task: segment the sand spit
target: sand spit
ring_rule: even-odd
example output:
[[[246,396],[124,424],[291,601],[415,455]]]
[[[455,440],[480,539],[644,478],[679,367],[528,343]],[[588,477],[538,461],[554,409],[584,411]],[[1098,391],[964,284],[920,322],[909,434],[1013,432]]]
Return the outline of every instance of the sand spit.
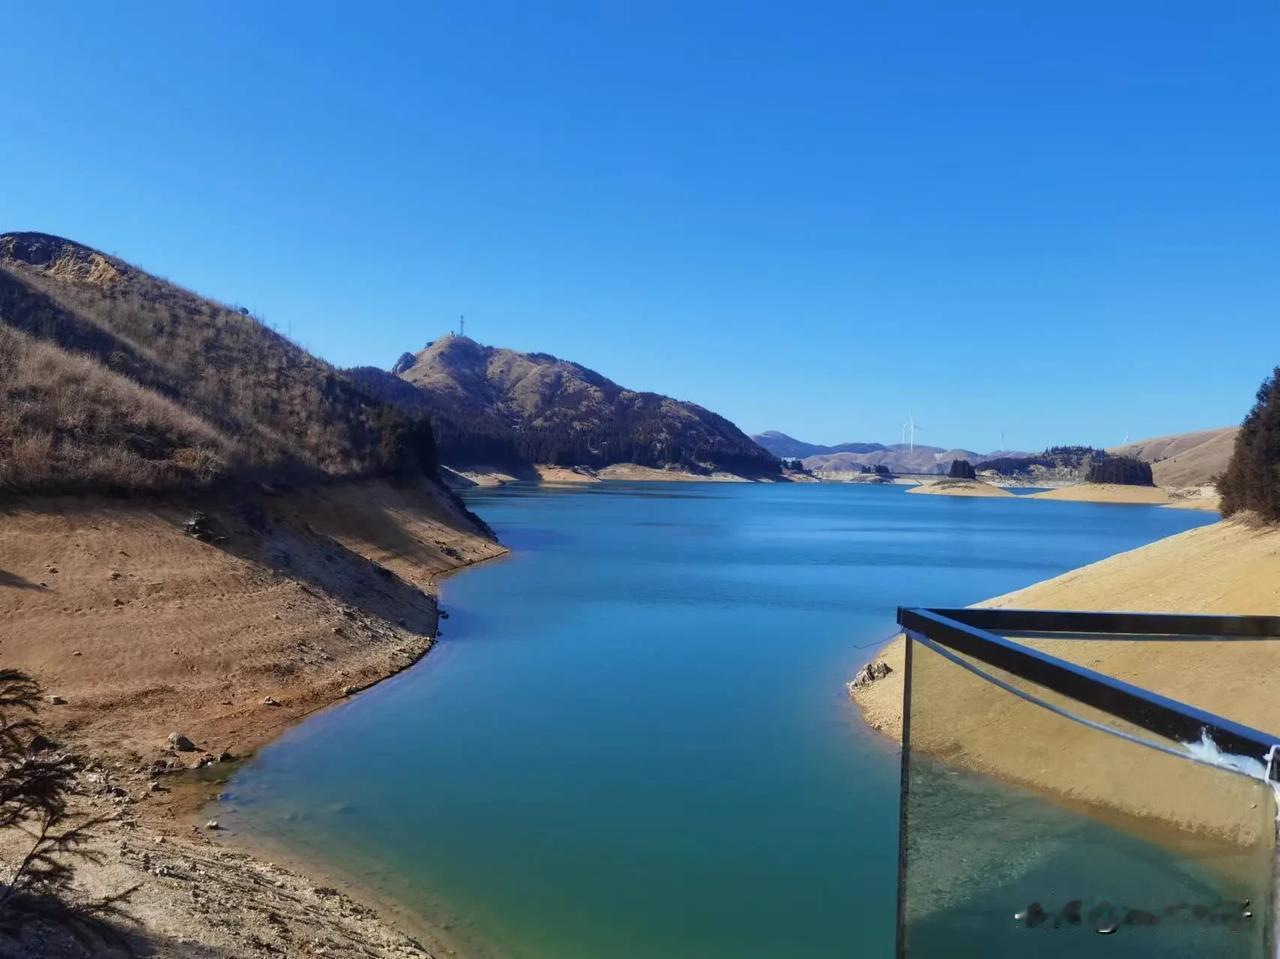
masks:
[[[365,956],[424,955],[423,950],[353,901],[243,852],[212,847],[193,815],[217,787],[200,787],[178,772],[209,762],[202,774],[216,779],[225,755],[243,757],[295,721],[409,666],[429,649],[437,636],[436,579],[449,571],[505,552],[458,505],[427,486],[400,486],[382,481],[336,485],[251,502],[189,504],[82,497],[12,501],[0,513],[0,657],[6,667],[27,670],[63,702],[42,711],[49,735],[81,758],[89,812],[119,811],[125,820],[103,830],[104,865],[82,870],[84,886],[100,895],[141,883],[132,912],[141,920],[140,947],[150,956],[222,956],[296,955]],[[195,505],[207,513],[201,538],[183,532]],[[196,749],[180,752],[168,744],[172,732],[192,739]],[[39,954],[84,956],[71,942]]]
[[[945,479],[919,485],[906,490],[911,494],[939,495],[961,497],[1010,497],[1014,494],[998,486],[981,481]]]
[[[1083,483],[1031,494],[1029,498],[1102,503],[1165,505],[1170,502],[1171,497],[1167,491],[1159,487],[1150,487],[1109,484]]]
[[[901,476],[887,477],[878,474],[857,472],[817,470],[812,475],[822,482],[831,482],[874,485],[890,485],[913,486],[921,485],[921,479]]]
[[[932,699],[945,714],[945,720],[912,723],[914,746],[939,755],[963,751],[966,764],[997,777],[1027,785],[1071,802],[1247,843],[1256,840],[1257,822],[1232,801],[1224,801],[1221,787],[1197,789],[1205,775],[1180,762],[1169,776],[1133,776],[1134,747],[1099,752],[1098,734],[1015,699],[953,667],[934,671],[937,689],[931,693],[929,676],[921,670],[913,679],[913,701],[927,705]],[[1256,528],[1235,519],[1193,530],[1076,570],[979,605],[1001,607],[1280,615],[1280,528]],[[1119,641],[1068,642],[1039,640],[1038,644],[1055,655],[1261,729],[1280,730],[1280,701],[1259,677],[1280,675],[1280,642],[1165,644]],[[899,637],[878,654],[894,670],[885,678],[850,691],[871,726],[900,741],[905,641]],[[1215,785],[1223,778],[1211,772]]]

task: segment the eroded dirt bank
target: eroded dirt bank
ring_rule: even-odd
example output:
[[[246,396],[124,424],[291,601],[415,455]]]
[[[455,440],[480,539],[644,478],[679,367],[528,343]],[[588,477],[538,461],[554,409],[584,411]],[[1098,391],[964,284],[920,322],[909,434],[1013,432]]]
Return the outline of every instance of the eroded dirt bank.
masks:
[[[207,763],[206,776],[256,749],[290,723],[406,667],[429,650],[437,634],[436,579],[446,572],[502,554],[505,550],[451,497],[429,485],[374,481],[233,501],[175,503],[77,497],[13,500],[0,507],[0,664],[32,673],[52,699],[41,712],[51,738],[80,761],[87,812],[119,812],[120,820],[99,829],[103,865],[81,867],[80,878],[88,894],[106,895],[138,884],[128,909],[141,921],[133,936],[143,954],[163,956],[380,956],[449,954],[440,944],[418,944],[349,898],[241,851],[214,846],[202,824],[193,830],[193,814],[211,787],[189,788],[190,768]],[[85,955],[76,943],[35,930],[14,955]],[[194,531],[183,530],[197,508],[207,516]],[[175,748],[173,733],[189,738],[194,749]]]

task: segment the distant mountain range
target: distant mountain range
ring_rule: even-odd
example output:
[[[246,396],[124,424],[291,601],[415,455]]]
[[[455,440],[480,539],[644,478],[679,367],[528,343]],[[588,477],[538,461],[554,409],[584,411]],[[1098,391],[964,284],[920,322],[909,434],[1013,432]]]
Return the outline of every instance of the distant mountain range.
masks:
[[[767,431],[763,433],[751,435],[751,439],[764,448],[779,457],[798,458],[839,453],[853,453],[857,454],[881,451],[888,448],[878,443],[845,443],[832,446],[826,446],[805,442],[778,431]]]
[[[1025,457],[1030,454],[1016,451],[999,451],[981,453],[961,448],[948,449],[925,445],[891,444],[852,442],[827,446],[806,442],[777,431],[769,431],[751,436],[754,441],[779,457],[801,459],[806,468],[817,473],[857,473],[864,467],[883,466],[896,473],[946,473],[954,459],[964,459],[976,466],[987,460]]]
[[[419,353],[402,355],[389,372],[368,366],[346,371],[365,392],[382,401],[430,416],[441,462],[454,468],[495,467],[519,470],[537,464],[598,467],[627,462],[660,469],[673,468],[704,474],[719,471],[752,477],[780,475],[779,459],[755,443],[728,420],[700,406],[658,394],[627,389],[586,367],[542,353],[524,353],[483,345],[467,337],[449,335],[430,344]]]
[[[985,465],[1004,474],[1022,473],[1033,467],[1041,474],[1058,480],[1080,478],[1088,461],[1104,455],[1104,451],[1082,447],[1062,447],[1036,454],[1013,451],[978,452],[961,448],[946,449],[923,445],[848,443],[827,446],[806,442],[777,431],[768,431],[751,437],[760,445],[781,458],[800,458],[807,469],[818,474],[856,473],[862,468],[882,465],[896,473],[946,473],[953,459],[965,459],[980,469]],[[1226,427],[1141,440],[1105,450],[1111,455],[1132,457],[1151,464],[1156,485],[1168,487],[1193,487],[1211,483],[1228,466],[1238,428]]]

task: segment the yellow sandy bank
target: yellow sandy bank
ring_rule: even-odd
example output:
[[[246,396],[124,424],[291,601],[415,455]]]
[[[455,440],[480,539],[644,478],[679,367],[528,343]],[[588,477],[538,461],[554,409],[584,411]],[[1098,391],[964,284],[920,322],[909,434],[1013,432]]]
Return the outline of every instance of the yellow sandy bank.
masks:
[[[1015,495],[1005,489],[982,481],[946,479],[923,484],[910,488],[907,492],[913,494],[940,495],[962,497],[1009,497]]]
[[[1110,484],[1081,483],[1076,485],[1050,490],[1040,493],[1030,494],[1031,498],[1056,500],[1107,503],[1164,505],[1170,502],[1170,495],[1163,488]]]
[[[1097,733],[1029,705],[953,668],[918,672],[913,678],[913,702],[945,709],[946,722],[912,723],[913,747],[937,755],[963,755],[964,764],[997,777],[1046,791],[1068,801],[1249,843],[1255,825],[1234,819],[1235,802],[1222,803],[1222,789],[1173,789],[1160,777],[1132,776],[1132,750],[1115,750],[1115,757],[1099,756]],[[980,605],[1003,607],[1280,615],[1280,528],[1253,528],[1237,520],[1196,529],[1073,571]],[[1280,732],[1280,700],[1269,677],[1280,677],[1280,642],[1169,643],[1059,640],[1037,643],[1053,654],[1253,726]],[[880,653],[894,671],[883,679],[851,692],[871,726],[900,741],[905,641],[899,637]]]

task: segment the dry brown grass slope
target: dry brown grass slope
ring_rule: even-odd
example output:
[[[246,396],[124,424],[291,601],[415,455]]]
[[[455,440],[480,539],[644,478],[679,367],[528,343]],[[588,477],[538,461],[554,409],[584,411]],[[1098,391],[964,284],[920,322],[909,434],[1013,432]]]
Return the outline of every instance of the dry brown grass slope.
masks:
[[[444,572],[503,553],[491,534],[438,480],[429,425],[360,393],[347,378],[241,312],[198,296],[87,247],[43,234],[0,235],[0,660],[31,674],[60,700],[45,712],[49,731],[88,770],[76,802],[92,815],[125,811],[97,837],[103,859],[78,873],[95,896],[140,886],[130,906],[141,926],[131,932],[139,953],[158,957],[320,955],[358,959],[426,954],[423,950],[358,906],[244,853],[215,851],[190,833],[192,808],[208,795],[181,773],[203,760],[169,747],[169,732],[182,732],[215,759],[223,749],[243,756],[301,717],[412,664],[437,637],[435,582]],[[53,947],[42,929],[28,930],[18,950],[21,955],[96,957],[107,953],[69,941]],[[183,532],[194,506],[217,531],[198,537]],[[17,847],[0,832],[0,863]],[[155,871],[163,838],[164,872]]]
[[[1142,440],[1109,450],[1113,454],[1133,457],[1152,464],[1154,480],[1160,487],[1193,487],[1212,483],[1226,468],[1231,458],[1237,427],[1225,427]]]
[[[85,246],[41,233],[0,234],[0,401],[0,484],[11,490],[153,489],[204,483],[223,476],[352,477],[373,474],[386,466],[387,407],[363,395],[344,376],[243,312],[206,299]]]

